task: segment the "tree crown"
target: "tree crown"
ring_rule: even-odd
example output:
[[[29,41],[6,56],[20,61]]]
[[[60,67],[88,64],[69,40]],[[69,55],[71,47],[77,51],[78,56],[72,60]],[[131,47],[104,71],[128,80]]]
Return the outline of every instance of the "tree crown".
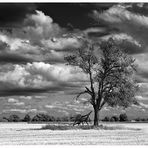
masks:
[[[134,63],[135,60],[124,52],[123,50],[116,45],[113,39],[109,39],[109,41],[105,41],[100,43],[93,43],[89,40],[85,40],[83,46],[75,52],[75,54],[65,57],[65,59],[68,63],[69,64],[78,67],[82,69],[84,73],[88,74],[90,83],[89,87],[87,86],[85,91],[78,94],[77,98],[82,94],[87,93],[90,97],[89,102],[93,105],[97,105],[100,110],[104,105],[104,104],[108,104],[110,106],[120,106],[127,107],[131,104],[138,104],[138,103],[135,98],[135,93],[137,90],[137,86],[134,79],[133,75],[136,68],[135,64]]]

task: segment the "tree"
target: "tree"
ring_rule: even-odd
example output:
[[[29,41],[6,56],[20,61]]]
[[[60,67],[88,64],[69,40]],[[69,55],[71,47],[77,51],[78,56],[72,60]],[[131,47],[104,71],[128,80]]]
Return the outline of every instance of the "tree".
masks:
[[[112,116],[110,120],[115,121],[115,122],[119,121],[119,120],[118,116]]]
[[[110,120],[110,122],[115,122],[115,118],[111,117]]]
[[[101,120],[107,122],[110,121],[110,118],[106,116],[106,117],[103,118],[105,119]]]
[[[124,114],[120,114],[119,118],[121,122],[126,121],[128,121],[128,117],[127,117],[126,113],[122,113]]]
[[[60,116],[59,118],[58,116],[56,119],[57,122],[60,122],[61,120]]]
[[[63,116],[62,118],[61,116],[61,121],[65,121],[63,122],[68,121],[69,121],[69,117],[67,116]]]
[[[26,114],[23,120],[24,122],[28,122],[31,121],[31,118],[29,114]]]
[[[7,117],[8,122],[19,122],[20,120],[19,116],[14,114],[15,115],[10,115],[8,119]]]
[[[98,126],[99,113],[102,108],[106,104],[112,107],[119,106],[121,106],[125,108],[134,103],[134,104],[138,104],[134,96],[137,88],[137,86],[133,78],[134,70],[135,70],[134,59],[123,52],[123,50],[118,47],[113,40],[114,39],[109,39],[109,41],[105,42],[98,43],[94,43],[91,41],[86,39],[84,40],[83,38],[82,43],[83,41],[83,46],[77,50],[76,51],[73,55],[69,55],[65,57],[65,59],[69,65],[75,66],[79,68],[88,76],[89,82],[90,85],[85,87],[85,90],[79,93],[76,97],[77,100],[82,94],[88,94],[90,97],[88,101],[87,102],[91,103],[93,107],[94,111],[94,126]]]
[[[47,121],[52,121],[52,119],[49,115],[41,113],[40,113],[36,115],[32,118],[33,123],[34,122],[42,122],[40,121],[44,122],[43,121],[49,122]]]
[[[138,118],[135,119],[135,121],[139,121],[138,122],[142,120],[138,117]]]

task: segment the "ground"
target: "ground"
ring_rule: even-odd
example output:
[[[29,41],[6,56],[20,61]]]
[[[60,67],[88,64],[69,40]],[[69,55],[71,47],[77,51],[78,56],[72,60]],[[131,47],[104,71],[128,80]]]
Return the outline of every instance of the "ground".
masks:
[[[106,125],[108,126],[120,126],[125,128],[123,129],[111,130],[93,130],[95,129],[87,130],[56,130],[55,131],[49,130],[41,130],[41,127],[45,125],[46,124],[38,124],[16,123],[0,123],[0,145],[41,145],[46,144],[44,145],[53,144],[64,144],[85,145],[93,145],[97,144],[110,145],[134,145],[147,145],[148,143],[148,123],[112,123]]]

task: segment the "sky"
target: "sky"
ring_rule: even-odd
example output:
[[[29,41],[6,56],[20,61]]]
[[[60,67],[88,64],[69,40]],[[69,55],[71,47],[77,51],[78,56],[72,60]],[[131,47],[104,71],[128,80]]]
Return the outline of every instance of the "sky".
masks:
[[[77,93],[79,93],[88,83],[88,78],[79,68],[75,68],[65,63],[64,58],[67,55],[72,53],[81,46],[80,38],[86,36],[86,37],[96,41],[107,40],[111,37],[115,40],[118,45],[124,49],[126,53],[135,58],[135,62],[137,66],[137,70],[135,77],[140,87],[140,91],[136,94],[136,98],[140,101],[140,106],[133,105],[125,110],[121,108],[113,108],[105,106],[101,112],[101,117],[108,115],[117,115],[125,111],[131,118],[140,117],[148,117],[148,62],[148,4],[142,3],[0,3],[0,114],[15,113],[27,114],[28,113],[45,113],[57,116],[67,116],[80,113],[84,114],[93,109],[89,104],[84,105],[83,103],[87,98],[87,96],[82,96],[78,102],[74,99]]]

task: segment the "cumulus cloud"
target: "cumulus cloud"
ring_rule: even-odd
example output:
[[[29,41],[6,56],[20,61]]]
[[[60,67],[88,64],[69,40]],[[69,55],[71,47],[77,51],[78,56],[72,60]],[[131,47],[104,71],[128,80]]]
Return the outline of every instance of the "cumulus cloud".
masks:
[[[29,42],[29,40],[17,38],[14,38],[10,36],[3,34],[5,33],[0,32],[0,39],[2,51],[1,49],[0,54],[0,62],[7,63],[25,63],[34,61],[36,56],[40,57],[37,55],[40,55],[41,51],[40,47],[39,47],[35,45],[31,45]],[[39,57],[38,59],[40,59]]]
[[[81,69],[76,69],[70,66],[68,66],[64,64],[57,65],[59,64],[54,65],[48,64],[41,62],[35,62],[31,64],[30,63],[26,65],[26,70],[32,74],[33,75],[34,75],[38,74],[43,76],[48,80],[61,81],[65,82],[66,81],[73,81],[75,82],[81,80],[87,80],[87,76],[83,73],[79,70]]]
[[[36,14],[28,15],[26,19],[24,21],[24,26],[23,30],[26,34],[24,35],[32,41],[35,42],[40,40],[41,39],[49,39],[50,37],[54,37],[59,35],[64,32],[64,28],[63,30],[58,24],[54,23],[52,18],[50,16],[46,16],[43,12],[36,10]]]
[[[99,20],[103,21],[110,27],[114,29],[116,28],[117,32],[125,33],[126,34],[134,38],[141,46],[141,52],[147,52],[147,41],[148,35],[147,37],[148,27],[148,17],[143,15],[135,14],[125,9],[127,8],[121,5],[116,5],[107,10],[102,13],[100,13],[98,14],[95,10],[95,14]]]
[[[0,89],[4,91],[0,93],[2,94],[6,92],[10,95],[14,93],[22,95],[28,92],[33,94],[36,92],[40,93],[50,91],[58,91],[64,93],[62,92],[68,90],[72,90],[75,88],[79,89],[83,84],[83,81],[87,80],[87,76],[78,69],[76,69],[70,66],[67,66],[63,64],[58,65],[58,64],[53,65],[44,63],[42,62],[32,62],[34,63],[29,63],[26,65],[19,65],[15,64],[13,69],[8,71],[9,72],[1,72],[0,75],[0,82],[1,84]]]
[[[67,29],[62,28],[57,24],[53,22],[53,19],[49,16],[45,15],[44,13],[40,11],[36,11],[36,13],[27,15],[21,28],[13,28],[11,32],[6,31],[8,30],[3,29],[0,33],[0,62],[5,64],[6,63],[19,63],[19,64],[36,61],[38,62],[40,61],[53,63],[57,63],[64,62],[64,57],[67,52],[72,52],[73,49],[78,49],[81,45],[81,44],[78,39],[68,35],[68,31],[65,30]]]
[[[70,37],[66,38],[57,38],[57,40],[58,41],[54,42],[50,39],[47,40],[43,39],[41,41],[41,45],[33,44],[27,39],[14,38],[9,36],[2,33],[0,33],[0,62],[7,63],[24,63],[36,61],[43,61],[53,63],[60,63],[60,62],[64,63],[64,56],[66,56],[66,54],[73,51],[81,46],[81,44],[78,40],[78,39]]]
[[[24,77],[30,74],[26,71],[25,72],[25,68],[19,65],[15,65],[15,69],[12,71],[10,71],[6,73],[0,73],[0,81],[7,82],[14,84],[14,85],[22,87],[25,86],[25,81]]]
[[[13,52],[13,50],[17,50],[20,46],[21,48],[22,41],[24,40],[17,38],[11,38],[6,35],[2,33],[1,32],[0,37],[1,42],[3,42],[9,45],[11,51],[12,50]]]

